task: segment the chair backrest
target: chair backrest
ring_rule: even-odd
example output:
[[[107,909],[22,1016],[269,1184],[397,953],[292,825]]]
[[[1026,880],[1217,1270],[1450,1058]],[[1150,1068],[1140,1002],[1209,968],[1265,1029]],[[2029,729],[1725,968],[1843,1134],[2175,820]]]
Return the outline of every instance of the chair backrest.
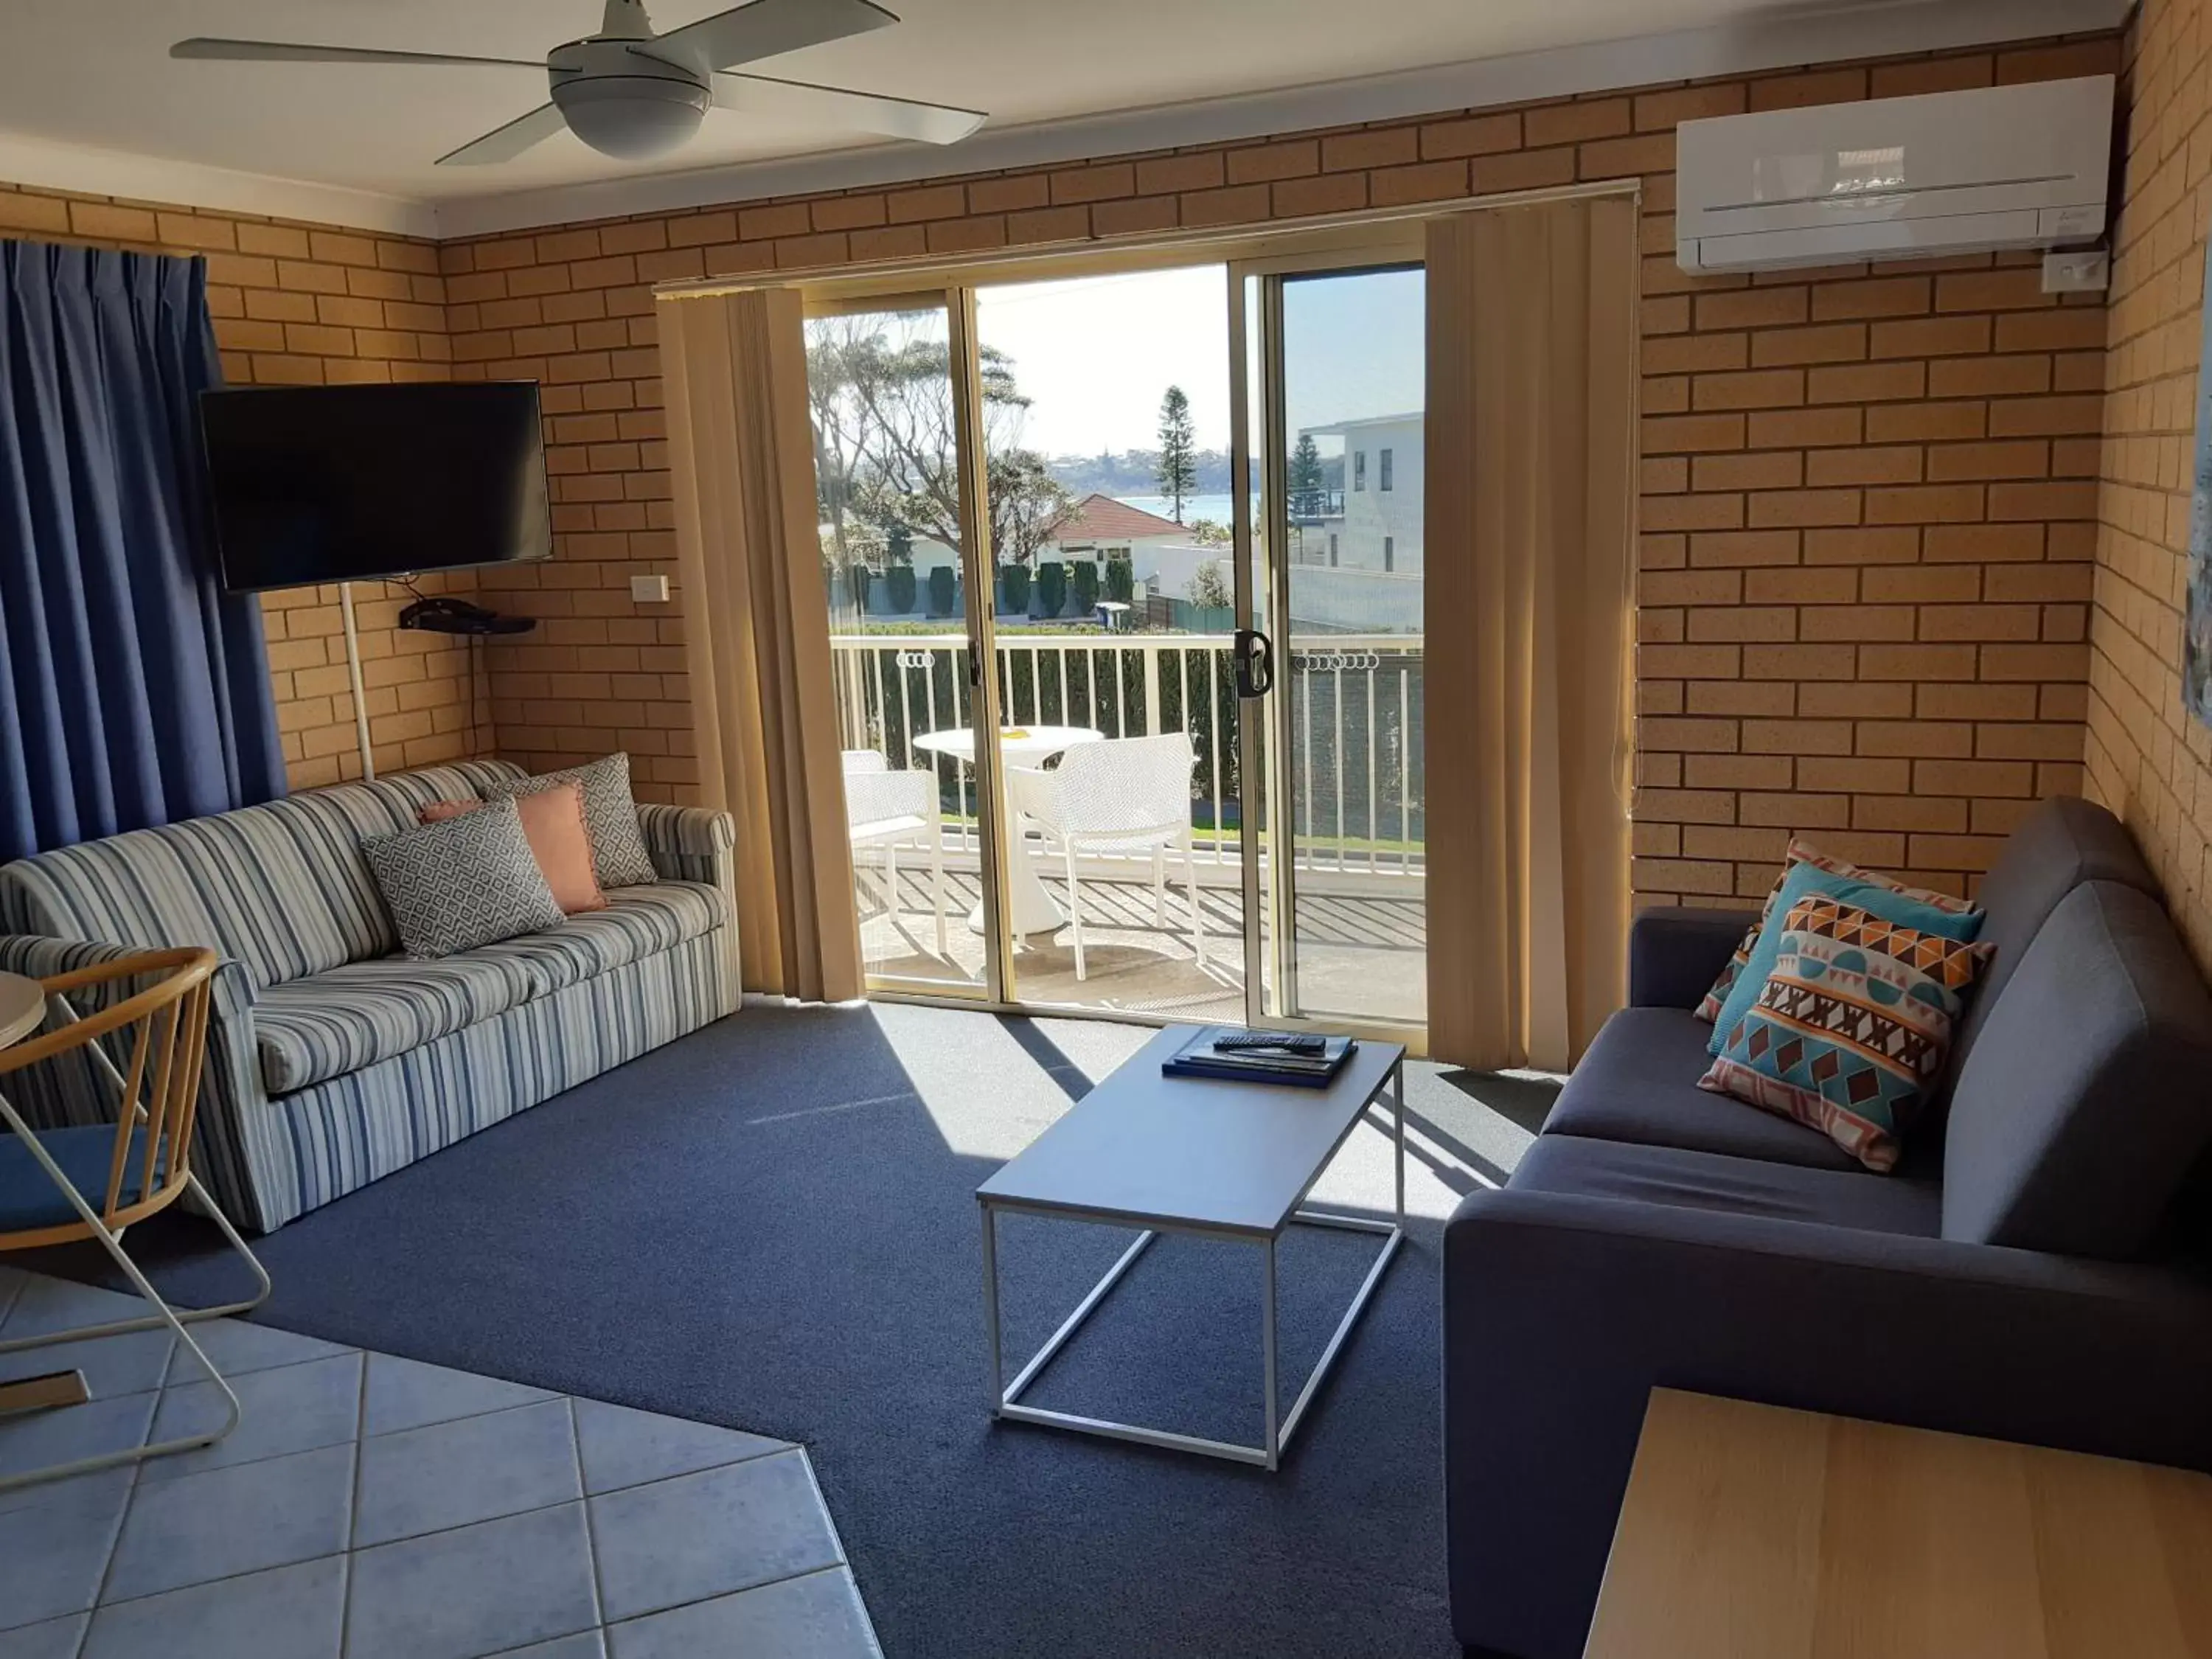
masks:
[[[0,1052],[0,1079],[34,1065],[77,1055],[112,1087],[116,1101],[115,1141],[104,1193],[84,1193],[110,1227],[127,1225],[165,1206],[184,1190],[191,1174],[191,1151],[202,1085],[211,985],[221,958],[201,947],[140,953],[39,981],[50,999],[150,978],[147,988]],[[120,1067],[109,1053],[110,1046],[125,1057]]]
[[[1942,1228],[1945,1238],[2120,1261],[2138,1255],[2154,1240],[2190,1174],[2212,1143],[2212,998],[2158,902],[2129,885],[2094,880],[2075,887],[2058,902],[2023,954],[1959,1079],[1946,1126]]]
[[[879,751],[873,750],[841,750],[843,774],[848,776],[866,775],[884,773],[889,769],[888,758]]]
[[[525,775],[512,763],[482,761],[425,769],[362,784],[308,791],[266,804],[56,849],[0,867],[0,932],[162,949],[205,945],[242,964],[258,988],[293,980],[398,950],[397,934],[359,848],[363,838],[414,827],[420,808],[441,799],[477,797],[484,783]]]
[[[1077,744],[1063,752],[1049,793],[1057,824],[1066,832],[1077,835],[1140,831],[1188,824],[1192,804],[1191,775],[1194,752],[1188,732],[1178,732],[1142,738],[1114,739]]]

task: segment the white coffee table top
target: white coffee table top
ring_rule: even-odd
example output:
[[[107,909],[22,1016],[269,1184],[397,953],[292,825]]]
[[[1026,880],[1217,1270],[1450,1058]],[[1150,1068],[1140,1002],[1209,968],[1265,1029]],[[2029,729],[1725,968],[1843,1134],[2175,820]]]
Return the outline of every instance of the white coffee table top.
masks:
[[[1327,1089],[1220,1079],[1163,1077],[1159,1067],[1199,1027],[1166,1027],[976,1191],[979,1201],[1027,1210],[1084,1214],[1139,1224],[1206,1229],[1252,1236],[1276,1235],[1404,1056],[1402,1046],[1364,1039]]]
[[[8,1047],[36,1031],[45,1018],[45,998],[39,981],[17,975],[0,973],[0,1048]]]

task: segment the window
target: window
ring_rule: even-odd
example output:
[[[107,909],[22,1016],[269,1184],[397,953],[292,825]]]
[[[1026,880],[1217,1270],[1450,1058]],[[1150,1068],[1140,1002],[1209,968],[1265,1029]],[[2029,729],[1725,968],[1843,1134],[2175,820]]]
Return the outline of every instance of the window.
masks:
[[[1360,450],[1353,453],[1353,489],[1355,492],[1364,492],[1366,488],[1366,452]]]
[[[1389,492],[1394,489],[1394,453],[1392,449],[1386,447],[1379,450],[1378,468],[1378,488],[1380,491]]]
[[[1393,537],[1384,536],[1382,546],[1383,569],[1385,573],[1391,573],[1395,568],[1395,542]],[[1388,478],[1387,463],[1389,452],[1386,450],[1382,452],[1385,464],[1384,480]],[[1388,489],[1387,482],[1382,487]]]
[[[1334,568],[1339,565],[1339,545],[1338,538],[1335,533],[1331,533],[1328,539],[1328,562],[1330,567]]]

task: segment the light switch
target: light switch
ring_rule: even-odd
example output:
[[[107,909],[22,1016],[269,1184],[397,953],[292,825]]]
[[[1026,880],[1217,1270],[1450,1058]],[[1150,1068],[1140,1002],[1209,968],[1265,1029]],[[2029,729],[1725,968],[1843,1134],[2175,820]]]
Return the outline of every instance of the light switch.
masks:
[[[647,575],[634,575],[629,579],[631,596],[635,603],[667,603],[671,598],[670,580],[665,574]]]

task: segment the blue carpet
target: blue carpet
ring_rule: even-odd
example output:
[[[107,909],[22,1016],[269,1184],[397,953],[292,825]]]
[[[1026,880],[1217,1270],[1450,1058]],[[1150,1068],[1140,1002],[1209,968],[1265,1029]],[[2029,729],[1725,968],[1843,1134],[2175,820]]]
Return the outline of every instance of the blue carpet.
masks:
[[[1146,1038],[1139,1028],[886,1006],[745,1011],[307,1216],[259,1243],[277,1285],[264,1322],[343,1342],[800,1441],[808,1446],[890,1659],[1291,1656],[1441,1659],[1455,1652],[1445,1618],[1438,1420],[1438,1223],[1419,1220],[1279,1473],[988,1419],[975,1186]],[[1260,1438],[1259,1252],[1163,1238],[1034,1389],[1034,1401],[1223,1437]],[[1431,1168],[1461,1190],[1509,1165],[1542,1109],[1541,1092],[1418,1066],[1409,1080]],[[1000,1232],[1009,1358],[1032,1352],[1127,1242],[1125,1232],[1011,1217]],[[1280,1274],[1286,1405],[1372,1258],[1371,1237],[1297,1228],[1285,1243]],[[210,1249],[204,1224],[178,1218],[131,1233],[166,1292],[191,1303],[228,1295],[236,1269]],[[32,1265],[100,1278],[101,1263],[58,1251]]]

